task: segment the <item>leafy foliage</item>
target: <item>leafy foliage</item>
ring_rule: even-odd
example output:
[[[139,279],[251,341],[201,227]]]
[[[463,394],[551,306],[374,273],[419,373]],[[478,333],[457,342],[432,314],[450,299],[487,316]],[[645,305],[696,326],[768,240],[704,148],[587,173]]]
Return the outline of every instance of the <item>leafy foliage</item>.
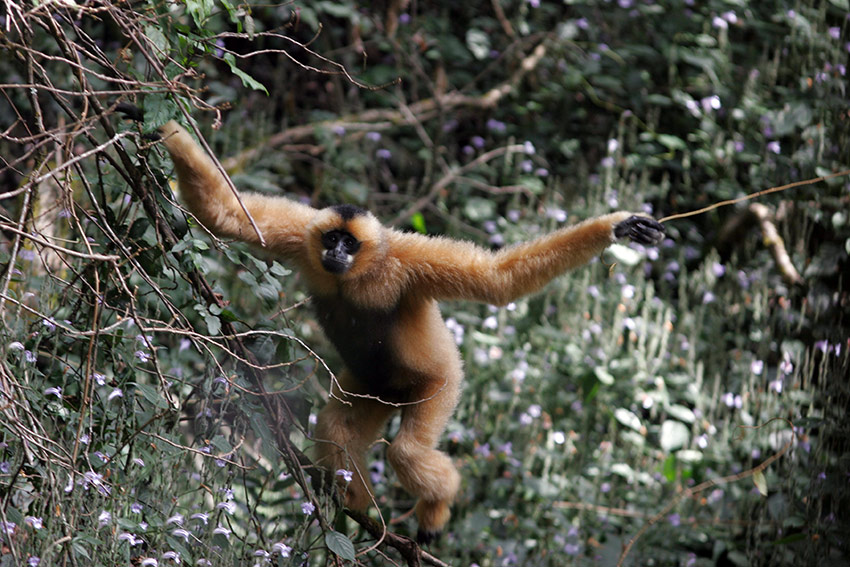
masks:
[[[238,187],[323,203],[358,202],[395,225],[503,246],[610,209],[644,210],[657,216],[685,212],[766,188],[847,170],[850,131],[846,106],[847,2],[536,1],[358,5],[344,1],[273,5],[206,1],[169,4],[149,2],[10,5],[2,19],[0,133],[0,268],[0,562],[5,565],[364,564],[411,561],[399,540],[354,528],[307,460],[313,417],[338,362],[317,331],[296,274],[239,246],[215,240],[183,213],[171,190],[169,161],[143,135],[169,119],[195,120]],[[429,564],[528,565],[655,564],[668,565],[792,565],[847,560],[848,504],[848,297],[850,183],[846,175],[760,198],[784,242],[763,242],[764,227],[744,203],[666,222],[670,237],[658,250],[615,246],[600,260],[503,309],[462,303],[443,306],[467,362],[467,385],[445,445],[465,476],[449,532],[422,557]],[[410,497],[399,488],[377,445],[373,470],[381,516],[390,531],[409,534]],[[142,133],[110,112],[118,97],[144,107]],[[805,283],[796,284],[775,251],[783,249]]]

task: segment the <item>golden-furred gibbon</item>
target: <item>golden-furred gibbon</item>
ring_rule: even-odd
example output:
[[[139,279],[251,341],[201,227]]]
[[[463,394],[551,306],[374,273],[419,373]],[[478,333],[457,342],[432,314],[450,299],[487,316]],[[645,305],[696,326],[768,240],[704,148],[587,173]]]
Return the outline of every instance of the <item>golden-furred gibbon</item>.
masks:
[[[292,263],[301,273],[312,296],[317,320],[345,363],[326,405],[319,414],[314,436],[316,462],[332,471],[352,470],[351,482],[342,482],[347,507],[365,511],[373,500],[365,454],[394,412],[401,411],[400,429],[387,448],[387,458],[405,489],[419,498],[415,509],[419,525],[418,539],[425,543],[438,536],[450,518],[450,508],[460,487],[460,476],[448,456],[436,447],[458,401],[463,370],[460,352],[437,307],[440,300],[472,300],[500,305],[536,291],[561,273],[585,264],[619,238],[625,237],[648,246],[659,242],[665,233],[662,225],[645,215],[622,212],[607,214],[498,251],[490,251],[469,242],[398,231],[382,225],[370,212],[355,206],[343,205],[319,209],[285,198],[246,193],[240,197],[265,239],[265,250]],[[216,235],[260,246],[260,240],[227,182],[210,158],[184,129],[172,120],[159,129],[159,134],[174,163],[182,200],[199,221]]]

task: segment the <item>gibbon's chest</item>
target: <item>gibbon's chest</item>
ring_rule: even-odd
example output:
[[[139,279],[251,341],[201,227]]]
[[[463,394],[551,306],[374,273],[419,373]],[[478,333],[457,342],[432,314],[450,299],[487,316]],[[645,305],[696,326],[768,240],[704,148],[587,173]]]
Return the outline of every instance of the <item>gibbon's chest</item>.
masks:
[[[398,322],[398,306],[383,310],[359,307],[343,299],[332,296],[314,296],[312,302],[319,322],[328,338],[337,350],[349,371],[365,386],[377,395],[390,386],[396,366],[396,361],[392,354],[390,339],[392,333]]]

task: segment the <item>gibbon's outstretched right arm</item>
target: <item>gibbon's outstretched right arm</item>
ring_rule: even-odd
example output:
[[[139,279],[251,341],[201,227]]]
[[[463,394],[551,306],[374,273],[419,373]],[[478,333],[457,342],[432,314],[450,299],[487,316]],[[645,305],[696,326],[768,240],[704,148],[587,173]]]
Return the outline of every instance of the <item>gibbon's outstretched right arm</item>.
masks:
[[[471,243],[443,238],[430,238],[415,234],[391,233],[390,251],[408,270],[411,280],[409,287],[435,299],[465,299],[501,305],[539,290],[557,276],[587,263],[619,238],[627,237],[642,244],[653,245],[661,241],[665,233],[663,226],[653,219],[646,216],[627,212],[614,212],[561,229],[528,242],[518,244],[493,252]]]
[[[181,197],[185,204],[204,226],[220,237],[232,238],[256,245],[261,244],[257,235],[227,182],[212,160],[182,126],[171,120],[159,129],[160,136],[174,163]],[[269,251],[299,261],[305,252],[304,229],[318,213],[316,209],[282,197],[273,197],[250,193],[240,193],[240,198],[265,238]]]

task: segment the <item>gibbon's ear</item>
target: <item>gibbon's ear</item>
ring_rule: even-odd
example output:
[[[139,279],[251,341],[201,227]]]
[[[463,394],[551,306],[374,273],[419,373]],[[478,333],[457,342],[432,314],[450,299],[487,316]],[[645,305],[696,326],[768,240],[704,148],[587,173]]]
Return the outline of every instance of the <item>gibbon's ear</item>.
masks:
[[[348,205],[342,205],[321,209],[307,228],[306,234],[307,246],[307,261],[314,275],[324,278],[337,277],[342,280],[355,279],[374,271],[380,271],[386,259],[388,247],[385,236],[385,229],[373,215],[364,209]],[[357,242],[350,265],[341,273],[332,273],[322,264],[327,250],[326,235],[335,231],[350,234]]]

